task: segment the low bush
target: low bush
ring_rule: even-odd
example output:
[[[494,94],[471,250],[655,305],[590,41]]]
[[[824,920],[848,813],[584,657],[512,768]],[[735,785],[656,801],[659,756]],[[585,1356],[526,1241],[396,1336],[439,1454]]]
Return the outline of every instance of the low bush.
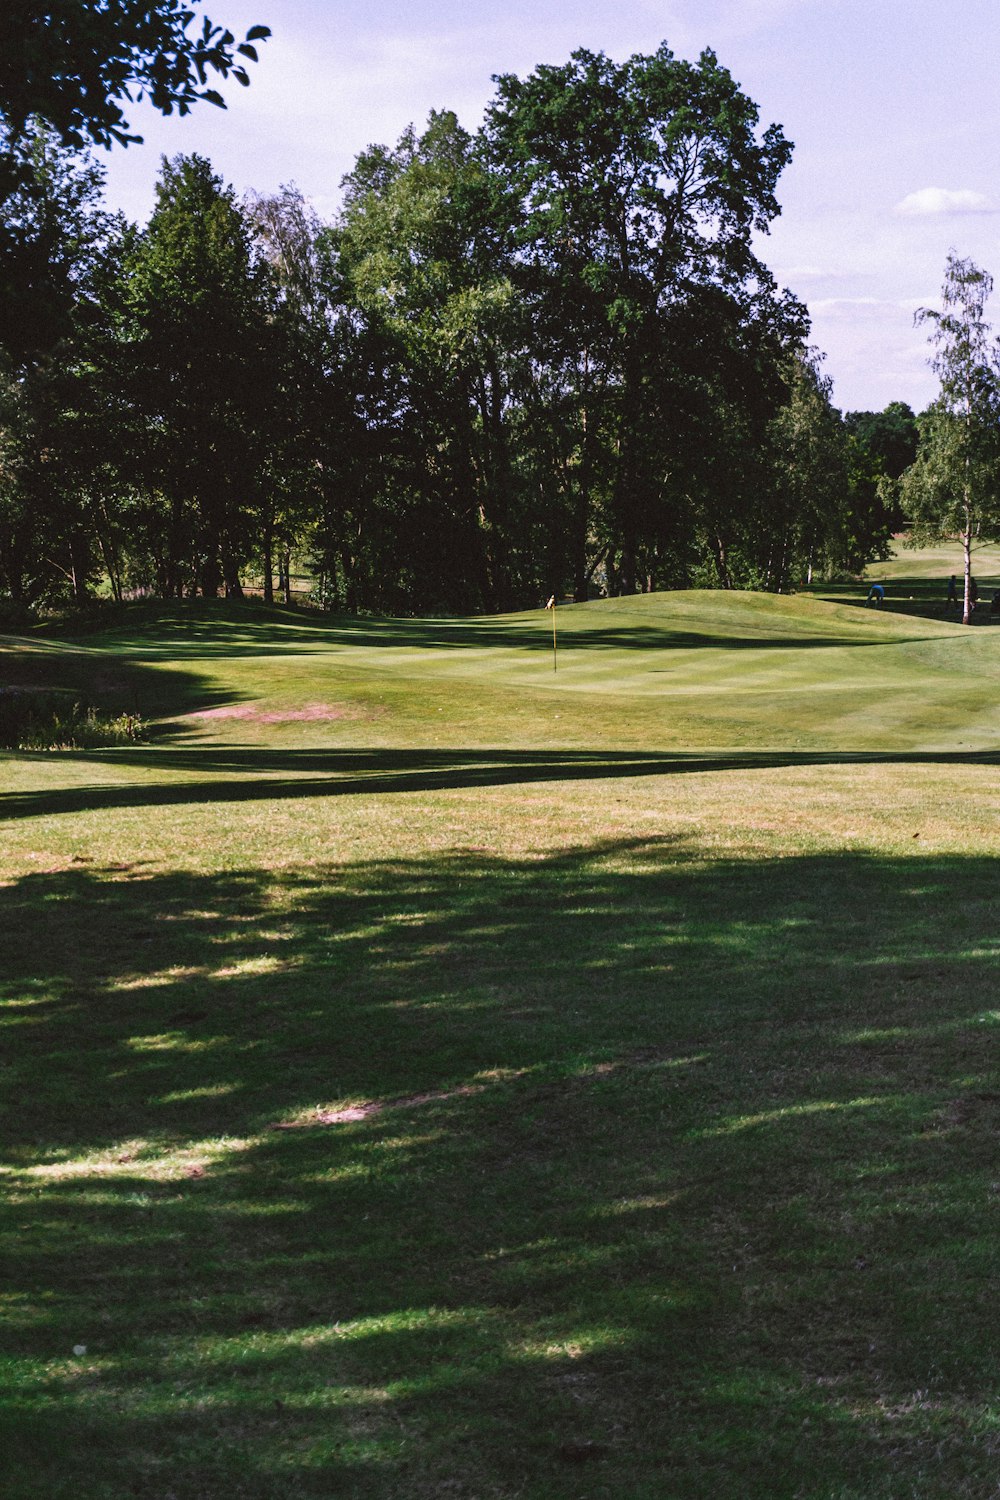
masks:
[[[112,746],[137,742],[143,738],[145,725],[135,713],[112,713],[95,707],[65,693],[8,688],[0,690],[0,748],[27,751],[71,750]]]

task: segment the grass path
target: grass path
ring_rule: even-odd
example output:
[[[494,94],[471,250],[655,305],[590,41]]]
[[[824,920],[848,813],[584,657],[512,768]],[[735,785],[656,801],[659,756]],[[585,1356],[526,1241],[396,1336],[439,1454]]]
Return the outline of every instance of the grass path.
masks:
[[[560,671],[552,674],[542,613],[492,621],[350,622],[250,609],[148,611],[103,637],[3,643],[6,679],[72,681],[159,719],[161,733],[129,751],[0,757],[0,1020],[4,1157],[1,1483],[5,1497],[162,1500],[433,1497],[677,1500],[982,1500],[995,1495],[1000,1426],[996,1394],[997,874],[1000,633],[819,601],[679,594],[560,610]]]

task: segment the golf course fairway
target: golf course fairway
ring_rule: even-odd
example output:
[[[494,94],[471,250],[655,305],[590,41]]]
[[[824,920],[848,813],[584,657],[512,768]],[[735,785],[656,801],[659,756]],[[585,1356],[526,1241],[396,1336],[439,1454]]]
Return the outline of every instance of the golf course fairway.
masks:
[[[686,591],[558,607],[552,611],[460,620],[352,619],[246,603],[135,604],[99,631],[0,636],[0,686],[61,688],[143,717],[142,743],[89,751],[0,752],[0,1103],[3,1145],[0,1490],[6,1500],[281,1500],[340,1496],[368,1500],[985,1500],[998,1494],[997,1306],[1000,629],[802,596]]]

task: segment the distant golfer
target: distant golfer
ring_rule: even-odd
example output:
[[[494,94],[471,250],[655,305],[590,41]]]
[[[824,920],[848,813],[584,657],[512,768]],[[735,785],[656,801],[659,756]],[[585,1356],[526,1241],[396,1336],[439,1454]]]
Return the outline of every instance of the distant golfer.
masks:
[[[873,604],[877,607],[881,607],[884,600],[884,588],[882,584],[876,583],[871,586],[865,602],[866,606]]]
[[[952,574],[948,584],[946,602],[946,610],[950,611],[953,607],[957,610],[959,603],[956,576]]]
[[[969,583],[969,604],[970,612],[976,611],[978,604],[978,587],[974,578],[970,576]]]

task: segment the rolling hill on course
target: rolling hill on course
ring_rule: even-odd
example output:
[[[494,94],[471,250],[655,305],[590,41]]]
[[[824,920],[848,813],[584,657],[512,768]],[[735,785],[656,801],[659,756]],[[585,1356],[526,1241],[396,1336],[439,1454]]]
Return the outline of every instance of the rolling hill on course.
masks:
[[[93,755],[95,766],[113,761],[119,774],[137,774],[151,759],[166,772],[174,749],[179,773],[192,753],[239,745],[275,750],[572,749],[671,752],[747,750],[844,752],[971,750],[1000,746],[1000,632],[794,596],[683,592],[603,601],[557,609],[558,671],[552,667],[551,616],[540,611],[476,620],[342,620],[247,606],[177,606],[137,612],[136,623],[71,642],[7,641],[9,676],[67,682],[165,722],[151,749]]]

